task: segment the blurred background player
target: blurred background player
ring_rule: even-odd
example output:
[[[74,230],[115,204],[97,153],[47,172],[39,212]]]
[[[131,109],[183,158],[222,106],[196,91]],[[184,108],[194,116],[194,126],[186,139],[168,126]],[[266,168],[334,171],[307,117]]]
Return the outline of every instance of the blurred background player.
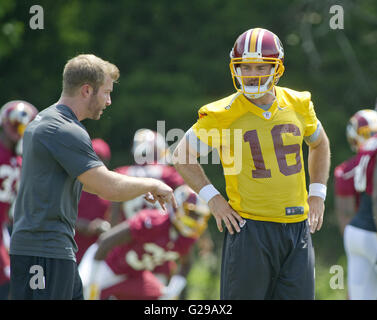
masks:
[[[152,130],[143,128],[136,131],[133,141],[132,151],[134,158],[135,164],[128,166],[122,166],[115,169],[114,171],[125,175],[139,177],[147,177],[161,180],[173,189],[185,183],[182,178],[177,172],[175,168],[168,163],[170,158],[167,145],[161,134]],[[112,203],[111,208],[111,225],[113,226],[125,219],[130,218],[139,211],[144,208],[160,208],[158,203],[152,204],[145,200],[143,195],[132,200],[123,203],[117,202]]]
[[[175,167],[171,165],[171,156],[166,142],[163,136],[158,132],[145,128],[141,128],[135,132],[131,150],[134,160],[134,164],[130,166],[122,166],[113,170],[119,173],[131,176],[155,178],[161,180],[175,190],[179,186],[183,185],[184,181],[180,174],[176,171]],[[146,201],[145,196],[141,196],[123,203],[115,202],[111,203],[111,217],[110,221],[112,226],[126,219],[129,219],[143,209],[162,209],[158,202],[154,203]],[[199,255],[204,258],[204,256],[214,259],[218,258],[213,254],[214,244],[209,232],[208,231],[201,235],[197,242],[197,246],[199,250]],[[187,261],[185,268],[190,269],[190,263]],[[186,293],[185,291],[181,295],[182,298]]]
[[[354,185],[355,189],[359,194],[359,204],[356,214],[345,228],[344,233],[344,245],[347,256],[348,270],[347,275],[348,291],[348,295],[351,300],[377,300],[377,187],[376,189],[377,179],[376,159],[377,151],[377,135],[375,134],[363,143],[359,149],[356,160],[357,164],[354,174]]]
[[[377,208],[376,200],[372,200],[376,189],[372,187],[376,180],[375,161],[377,150],[377,138],[375,134],[377,130],[377,111],[366,109],[359,111],[352,116],[347,126],[347,137],[352,150],[357,152],[356,156],[338,166],[335,170],[335,201],[341,232],[344,228],[344,245],[347,257],[348,272],[347,270],[348,296],[351,300],[377,299],[377,243],[376,222],[373,218],[373,212]]]
[[[80,262],[82,257],[89,246],[97,241],[98,237],[101,233],[110,229],[110,224],[108,221],[111,202],[88,192],[82,191],[80,201],[78,207],[78,216],[76,224],[76,229],[75,240],[78,247],[78,251],[76,254],[76,258],[78,265]],[[103,140],[98,138],[92,140],[93,149],[106,166],[108,166],[111,159],[111,151],[109,145]]]
[[[10,262],[8,253],[9,243],[9,234],[7,228],[10,222],[9,217],[9,210],[15,198],[17,190],[17,183],[19,179],[21,163],[21,157],[16,151],[21,140],[25,129],[28,123],[34,119],[38,111],[33,105],[25,101],[17,100],[8,102],[0,108],[0,124],[1,128],[0,133],[0,230],[0,300],[7,299],[9,292],[9,268]]]
[[[337,166],[334,171],[335,193],[334,192],[335,209],[341,234],[343,235],[345,226],[349,223],[356,213],[360,198],[360,194],[355,190],[354,183],[354,179],[355,169],[357,165],[357,155],[355,155]],[[368,139],[374,134],[377,133],[377,111],[368,109],[357,111],[350,119],[346,128],[346,134],[348,142],[352,151],[357,153],[362,145]]]
[[[170,299],[177,298],[186,284],[186,276],[189,270],[185,267],[191,248],[207,227],[207,222],[210,215],[209,208],[186,184],[177,188],[174,193],[178,206],[178,210],[169,209],[169,214],[157,209],[143,209],[131,218],[119,224],[100,236],[98,243],[91,246],[83,258],[79,268],[87,298],[116,299]],[[179,269],[176,263],[179,259],[180,264]]]

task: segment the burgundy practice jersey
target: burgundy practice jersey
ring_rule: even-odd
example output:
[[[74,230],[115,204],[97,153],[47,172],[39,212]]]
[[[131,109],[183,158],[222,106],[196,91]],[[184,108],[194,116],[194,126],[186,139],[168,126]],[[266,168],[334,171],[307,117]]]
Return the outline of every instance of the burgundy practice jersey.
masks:
[[[9,220],[8,211],[16,196],[17,185],[20,175],[21,157],[17,156],[13,151],[8,149],[0,142],[0,230],[0,284],[9,280],[9,277],[7,269],[9,269],[9,256],[3,242],[3,227],[8,220]]]
[[[175,169],[174,167],[168,165],[160,164],[151,164],[149,165],[143,165],[123,166],[116,169],[113,171],[126,175],[136,177],[143,177],[154,178],[162,181],[169,186],[174,190],[179,186],[184,184],[184,180]],[[144,199],[144,195],[143,195],[136,198],[123,203],[122,208],[123,218],[127,218],[127,219],[131,217],[141,210],[146,208],[153,209],[159,208],[159,205],[156,201],[156,204],[152,204],[148,202]]]
[[[335,190],[335,194],[341,196],[353,196],[357,197],[358,194],[354,186],[354,181],[355,169],[358,163],[358,159],[357,155],[356,155],[337,166],[334,171]]]
[[[354,185],[356,190],[360,195],[360,204],[357,213],[350,223],[350,225],[369,231],[376,232],[377,230],[373,217],[372,199],[373,187],[373,178],[376,160],[377,150],[377,135],[374,135],[365,142],[360,149],[357,155],[357,165],[354,176]]]
[[[110,207],[111,202],[107,200],[101,198],[96,195],[88,193],[83,191],[81,195],[80,201],[78,205],[78,218],[85,219],[91,221],[97,218],[101,219],[106,220],[105,216]],[[78,252],[76,253],[76,257],[77,263],[80,263],[82,257],[86,251],[89,246],[97,241],[98,237],[97,235],[90,236],[81,234],[78,232],[76,232],[75,237],[75,241],[78,247]]]
[[[131,277],[135,277],[140,276],[143,271],[147,270],[157,274],[163,274],[169,277],[176,266],[176,260],[181,256],[187,254],[197,239],[184,237],[173,227],[168,214],[156,209],[146,209],[141,211],[130,219],[128,221],[131,234],[131,242],[114,248],[107,256],[106,262],[115,274],[122,274]]]
[[[359,151],[357,155],[357,170],[355,174],[355,187],[358,192],[365,192],[369,195],[372,195],[373,189],[373,173],[376,159],[377,149],[377,135],[374,135],[363,144]]]

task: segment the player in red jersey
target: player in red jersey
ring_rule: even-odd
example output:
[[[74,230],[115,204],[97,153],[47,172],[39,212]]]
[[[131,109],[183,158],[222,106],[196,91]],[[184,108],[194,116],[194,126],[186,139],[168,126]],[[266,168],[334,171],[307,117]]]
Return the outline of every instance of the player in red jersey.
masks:
[[[79,269],[83,282],[86,298],[93,299],[96,295],[102,299],[114,298],[119,299],[169,299],[178,297],[186,282],[183,270],[177,271],[177,260],[186,258],[194,244],[207,227],[207,221],[210,215],[208,207],[188,186],[184,185],[177,188],[174,193],[179,207],[175,212],[170,208],[168,213],[155,209],[143,209],[131,218],[119,224],[100,236],[99,242],[89,248],[82,260]]]
[[[21,165],[21,158],[16,151],[18,145],[23,135],[24,130],[29,122],[34,119],[38,111],[35,107],[26,101],[17,100],[11,101],[2,106],[0,113],[0,124],[1,128],[0,135],[0,300],[8,299],[10,272],[9,268],[10,262],[8,252],[9,233],[6,226],[10,223],[9,218],[9,211],[16,195],[16,186],[19,178]]]
[[[76,254],[76,258],[78,265],[80,262],[82,257],[89,246],[96,242],[100,234],[110,229],[110,223],[108,222],[110,207],[111,202],[101,198],[96,195],[83,191],[82,192],[78,208],[78,218],[76,224],[76,228],[75,241],[78,247],[78,251]],[[95,152],[104,163],[106,165],[108,165],[111,158],[111,151],[109,145],[102,139],[97,138],[92,140],[92,145]]]
[[[130,166],[122,166],[115,169],[114,171],[125,175],[139,177],[147,177],[161,180],[173,189],[185,183],[173,166],[169,165],[169,157],[168,148],[162,135],[149,129],[139,129],[134,136],[132,151],[135,160],[135,164]],[[111,224],[112,226],[123,220],[131,217],[144,208],[155,208],[160,209],[158,203],[152,204],[144,199],[144,195],[123,203],[116,202],[112,203],[111,214]]]
[[[354,217],[345,228],[344,233],[344,245],[347,256],[348,269],[347,274],[347,278],[349,297],[352,300],[377,300],[377,188],[375,187],[377,183],[377,170],[376,166],[377,144],[377,134],[375,134],[362,145],[357,156],[357,165],[354,177],[354,185],[356,190],[360,195],[360,203],[357,211]]]
[[[354,181],[355,168],[357,165],[357,155],[356,155],[337,166],[334,171],[335,190],[335,209],[341,234],[343,235],[345,226],[349,223],[356,213],[360,199],[360,194],[355,190]],[[357,112],[351,117],[347,125],[346,132],[347,137],[351,150],[357,153],[362,145],[368,139],[375,133],[377,133],[377,112],[374,110],[365,109]]]
[[[373,219],[373,202],[372,198],[373,192],[373,178],[377,148],[377,111],[368,109],[364,109],[357,112],[351,117],[347,127],[347,138],[351,149],[358,154],[335,168],[335,207],[338,218],[340,230],[344,238],[344,247],[346,252],[348,269],[347,276],[349,299],[377,299],[377,244],[376,223]]]

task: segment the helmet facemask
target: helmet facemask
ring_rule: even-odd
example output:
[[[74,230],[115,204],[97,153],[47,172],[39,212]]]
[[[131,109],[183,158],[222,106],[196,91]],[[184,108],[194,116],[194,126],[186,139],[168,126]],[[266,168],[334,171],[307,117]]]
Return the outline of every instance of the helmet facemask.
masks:
[[[277,84],[284,71],[284,67],[280,59],[272,58],[251,58],[235,58],[231,59],[230,66],[234,87],[237,89],[236,90],[242,93],[249,98],[254,99],[259,98],[263,96],[267,93],[272,91],[273,87]],[[269,73],[265,75],[252,76],[246,75],[242,75],[241,64],[253,64],[263,64],[272,65],[271,69]],[[258,79],[258,85],[250,86],[252,85],[247,85],[247,79]]]

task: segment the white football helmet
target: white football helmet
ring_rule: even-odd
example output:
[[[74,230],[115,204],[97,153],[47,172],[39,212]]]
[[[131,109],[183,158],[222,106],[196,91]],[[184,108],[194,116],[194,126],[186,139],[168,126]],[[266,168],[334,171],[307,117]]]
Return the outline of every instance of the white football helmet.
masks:
[[[147,129],[143,128],[136,131],[133,142],[132,151],[134,158],[136,164],[142,165],[146,164],[163,163],[168,163],[168,147],[163,137],[160,133]]]

